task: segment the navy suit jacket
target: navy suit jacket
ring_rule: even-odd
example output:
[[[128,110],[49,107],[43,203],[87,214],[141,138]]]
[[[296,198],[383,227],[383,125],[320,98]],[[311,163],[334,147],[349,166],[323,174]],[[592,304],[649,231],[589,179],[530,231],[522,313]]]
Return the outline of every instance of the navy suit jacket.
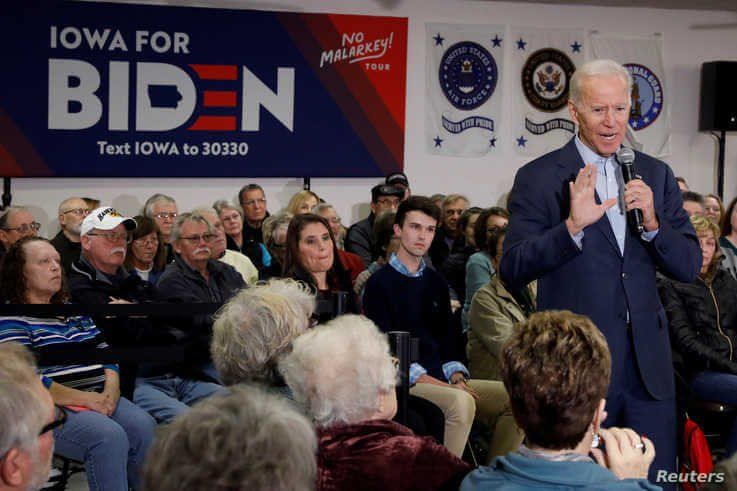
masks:
[[[564,309],[588,316],[604,334],[608,342],[612,358],[611,394],[625,391],[625,359],[628,347],[627,316],[629,311],[636,360],[644,385],[652,397],[659,400],[674,397],[674,383],[667,320],[656,289],[656,269],[679,281],[693,282],[700,269],[702,257],[697,237],[682,206],[681,195],[671,169],[663,162],[638,152],[634,164],[636,171],[653,191],[655,209],[659,222],[659,232],[651,242],[644,241],[628,225],[623,255],[618,246],[606,214],[597,222],[585,228],[582,249],[577,248],[564,223],[570,212],[569,184],[584,164],[572,138],[566,145],[527,164],[517,172],[509,204],[511,217],[499,270],[504,281],[516,288],[538,279],[538,310]]]

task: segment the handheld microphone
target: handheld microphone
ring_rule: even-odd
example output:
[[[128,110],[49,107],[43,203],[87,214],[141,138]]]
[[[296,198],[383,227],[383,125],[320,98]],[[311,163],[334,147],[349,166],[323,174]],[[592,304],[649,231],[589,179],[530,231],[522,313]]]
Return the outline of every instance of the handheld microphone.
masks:
[[[625,184],[631,180],[637,178],[634,167],[635,154],[632,149],[622,146],[616,153],[616,160],[621,166],[623,178]],[[636,229],[640,235],[644,231],[642,210],[638,209],[634,209],[627,212],[628,220],[629,225]]]

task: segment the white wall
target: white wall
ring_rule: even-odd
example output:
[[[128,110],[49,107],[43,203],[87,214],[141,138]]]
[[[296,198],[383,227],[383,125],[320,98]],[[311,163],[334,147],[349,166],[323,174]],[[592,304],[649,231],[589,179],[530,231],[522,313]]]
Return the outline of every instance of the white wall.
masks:
[[[693,30],[692,25],[735,22],[737,14],[722,12],[544,5],[462,0],[265,0],[254,2],[243,0],[221,0],[201,1],[171,0],[167,2],[147,2],[195,6],[401,16],[409,17],[407,100],[406,113],[405,167],[415,194],[460,192],[468,195],[474,205],[487,206],[500,200],[511,186],[516,169],[525,162],[509,147],[503,148],[499,158],[460,159],[427,155],[424,149],[424,70],[425,56],[424,31],[426,22],[482,23],[557,28],[585,28],[603,32],[640,34],[658,32],[663,33],[667,99],[670,103],[672,134],[670,163],[676,174],[686,177],[692,189],[704,192],[715,192],[716,146],[712,137],[698,131],[700,64],[705,61],[737,59],[737,29]],[[58,203],[67,196],[80,195],[97,197],[129,214],[137,213],[145,199],[154,192],[164,192],[177,198],[181,211],[222,198],[232,198],[249,179],[28,179],[13,179],[13,204],[30,205],[44,227],[41,233],[51,235],[58,230],[55,216]],[[377,179],[312,179],[312,189],[337,207],[347,225],[366,215],[369,190]],[[278,211],[301,186],[301,179],[258,179],[266,190],[270,209]],[[737,133],[727,137],[725,197],[728,201],[737,194]],[[509,126],[502,125],[500,140],[508,139]]]

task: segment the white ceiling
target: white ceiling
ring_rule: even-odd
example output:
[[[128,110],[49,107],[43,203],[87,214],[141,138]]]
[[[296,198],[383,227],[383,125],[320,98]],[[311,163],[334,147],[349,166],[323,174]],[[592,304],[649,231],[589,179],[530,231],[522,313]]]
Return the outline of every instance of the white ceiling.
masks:
[[[578,5],[588,5],[618,7],[637,7],[650,8],[673,9],[702,10],[716,10],[737,12],[737,0],[515,0],[530,3],[555,4]]]

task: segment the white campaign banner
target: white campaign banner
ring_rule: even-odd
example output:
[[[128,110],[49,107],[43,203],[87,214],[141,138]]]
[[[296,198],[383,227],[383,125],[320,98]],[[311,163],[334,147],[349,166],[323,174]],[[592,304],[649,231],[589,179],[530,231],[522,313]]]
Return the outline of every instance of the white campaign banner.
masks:
[[[670,155],[670,137],[671,131],[668,107],[665,101],[665,72],[663,67],[662,46],[662,36],[657,34],[646,36],[628,36],[591,33],[590,37],[592,58],[607,58],[615,60],[627,67],[633,79],[632,100],[626,144],[655,157],[660,158]]]
[[[526,27],[512,27],[510,40],[512,53],[509,69],[513,71],[514,78],[513,91],[511,95],[512,110],[510,116],[512,134],[514,147],[519,154],[536,157],[562,146],[574,135],[575,126],[569,115],[567,104],[571,77],[577,66],[583,63],[585,34],[583,30],[542,29]]]
[[[498,145],[496,137],[501,116],[503,59],[505,26],[477,25],[428,24],[426,26],[426,107],[425,136],[428,153],[450,156],[479,157],[494,151]]]

